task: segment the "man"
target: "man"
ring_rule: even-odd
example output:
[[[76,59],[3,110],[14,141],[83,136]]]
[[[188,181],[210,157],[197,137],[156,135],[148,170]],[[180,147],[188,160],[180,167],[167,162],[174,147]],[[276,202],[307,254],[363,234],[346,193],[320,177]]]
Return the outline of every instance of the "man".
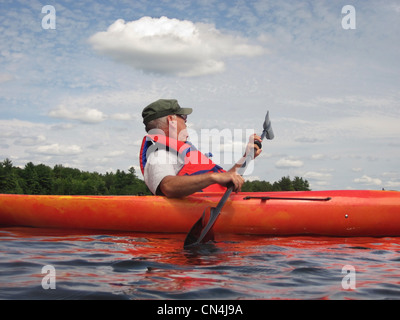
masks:
[[[145,107],[142,113],[143,120],[147,134],[143,140],[140,155],[140,163],[145,183],[153,194],[174,198],[184,197],[199,191],[224,191],[229,184],[234,186],[233,191],[239,192],[245,180],[236,171],[242,164],[245,156],[228,171],[224,170],[201,153],[187,141],[188,136],[186,124],[187,116],[192,113],[192,108],[181,108],[175,99],[160,99]],[[256,140],[261,142],[261,137],[254,135],[250,137],[246,152],[254,152],[254,158],[261,154],[261,149],[253,142]]]

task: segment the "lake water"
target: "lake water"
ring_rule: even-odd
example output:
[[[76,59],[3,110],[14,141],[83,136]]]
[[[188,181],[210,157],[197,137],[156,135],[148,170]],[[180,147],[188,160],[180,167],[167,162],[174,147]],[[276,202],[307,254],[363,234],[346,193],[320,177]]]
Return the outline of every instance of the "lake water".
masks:
[[[134,299],[171,300],[193,299],[240,300],[252,299],[400,299],[400,238],[337,238],[315,237],[272,237],[217,235],[215,243],[207,244],[195,250],[183,250],[184,234],[146,234],[80,231],[32,228],[0,228],[0,299]]]

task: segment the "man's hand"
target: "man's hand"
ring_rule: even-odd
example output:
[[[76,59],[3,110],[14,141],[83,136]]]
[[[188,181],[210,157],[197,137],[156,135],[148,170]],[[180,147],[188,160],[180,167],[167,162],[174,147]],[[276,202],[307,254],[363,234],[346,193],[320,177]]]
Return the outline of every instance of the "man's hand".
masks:
[[[235,171],[230,171],[222,173],[214,173],[212,174],[214,182],[226,187],[231,187],[229,186],[233,185],[233,191],[236,192],[240,192],[242,186],[245,181],[243,177],[241,175],[237,174],[235,169]]]
[[[160,182],[159,188],[162,194],[170,198],[178,198],[187,196],[199,191],[212,184],[219,184],[226,187],[233,185],[233,192],[239,192],[244,182],[244,179],[234,171],[228,171],[230,172],[218,173],[209,173],[197,175],[187,176],[167,176]]]
[[[248,144],[247,144],[245,153],[244,157],[246,157],[248,155],[253,153],[255,159],[262,151],[262,150],[256,143],[255,145],[255,141],[257,141],[261,143],[262,142],[261,137],[256,134],[250,136]]]

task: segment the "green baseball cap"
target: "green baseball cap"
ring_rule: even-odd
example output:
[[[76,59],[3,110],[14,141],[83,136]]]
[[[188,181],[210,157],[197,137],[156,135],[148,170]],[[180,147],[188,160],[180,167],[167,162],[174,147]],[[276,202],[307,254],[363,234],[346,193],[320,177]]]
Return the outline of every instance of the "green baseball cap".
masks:
[[[188,115],[192,113],[192,108],[181,108],[179,105],[177,100],[173,99],[160,99],[150,104],[144,108],[142,113],[143,121],[145,125],[150,121],[169,115],[174,115],[172,114],[181,115]]]

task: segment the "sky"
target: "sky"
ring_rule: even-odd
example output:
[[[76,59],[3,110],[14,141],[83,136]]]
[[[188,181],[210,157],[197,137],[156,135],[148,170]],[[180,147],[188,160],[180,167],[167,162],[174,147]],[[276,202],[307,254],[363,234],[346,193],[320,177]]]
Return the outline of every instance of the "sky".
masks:
[[[87,171],[103,173],[135,167],[140,178],[138,154],[145,133],[141,115],[143,108],[157,99],[177,99],[180,105],[194,110],[188,119],[190,139],[204,152],[212,151],[215,161],[228,170],[243,151],[249,132],[261,133],[264,116],[268,110],[276,138],[263,141],[263,151],[248,170],[246,180],[258,179],[273,182],[284,176],[299,176],[309,181],[311,190],[365,189],[400,190],[400,0],[353,1],[311,0],[290,1],[242,0],[72,1],[17,1],[0,0],[0,161],[8,157],[16,167],[30,162],[52,166],[59,164]]]

